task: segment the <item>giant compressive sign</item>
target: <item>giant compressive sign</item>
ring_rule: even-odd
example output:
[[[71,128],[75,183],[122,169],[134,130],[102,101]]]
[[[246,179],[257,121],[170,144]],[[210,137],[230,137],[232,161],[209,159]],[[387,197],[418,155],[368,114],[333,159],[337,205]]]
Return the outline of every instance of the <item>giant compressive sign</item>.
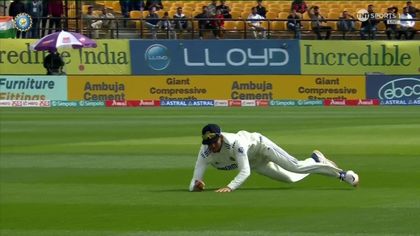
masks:
[[[254,76],[250,75],[182,75],[164,76],[161,75],[157,76],[133,76],[129,77],[117,76],[110,77],[98,76],[69,76],[68,87],[69,91],[68,100],[134,100],[147,99],[176,100],[180,99],[184,100],[209,99],[262,100],[285,99],[364,99],[366,91],[365,88],[365,81],[363,76],[307,76],[293,75],[289,76],[269,75]]]
[[[292,40],[266,40],[262,41],[248,40],[204,40],[200,41],[188,40],[169,41],[167,40],[150,41],[140,40],[130,40],[130,46],[131,52],[132,74],[137,75],[143,75],[170,74],[174,75],[183,74],[190,74],[194,75],[209,74],[300,74],[300,64],[299,45],[298,41]]]
[[[97,44],[97,48],[73,49],[58,49],[65,63],[64,69],[67,74],[83,74],[106,75],[127,75],[131,74],[129,47],[128,40],[96,40]],[[32,75],[36,74],[41,75],[47,74],[43,65],[43,60],[48,52],[40,52],[31,50],[29,46],[36,41],[29,39],[0,39],[0,74],[11,74],[20,75],[25,74]]]
[[[300,44],[301,64],[301,68],[302,74],[334,74],[363,75],[367,73],[373,73],[377,72],[385,74],[392,74],[396,75],[407,74],[420,74],[420,41],[346,41],[341,40],[333,41],[301,40]]]

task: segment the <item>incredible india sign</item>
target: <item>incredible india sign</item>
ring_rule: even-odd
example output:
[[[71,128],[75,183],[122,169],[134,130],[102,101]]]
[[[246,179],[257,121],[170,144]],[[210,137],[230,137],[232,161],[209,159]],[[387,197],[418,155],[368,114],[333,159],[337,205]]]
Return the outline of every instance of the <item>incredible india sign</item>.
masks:
[[[400,74],[420,74],[420,41],[346,41],[342,40],[338,41],[329,41],[303,40],[300,42],[301,66],[302,74],[336,74],[363,75],[367,73]]]
[[[131,74],[129,47],[128,40],[97,40],[97,48],[75,49],[58,49],[65,63],[64,69],[66,73],[70,75],[77,74],[114,75],[127,75]],[[32,51],[29,46],[36,41],[31,39],[0,39],[0,74],[19,75],[37,75],[46,74],[46,70],[43,66],[43,60],[49,52]]]

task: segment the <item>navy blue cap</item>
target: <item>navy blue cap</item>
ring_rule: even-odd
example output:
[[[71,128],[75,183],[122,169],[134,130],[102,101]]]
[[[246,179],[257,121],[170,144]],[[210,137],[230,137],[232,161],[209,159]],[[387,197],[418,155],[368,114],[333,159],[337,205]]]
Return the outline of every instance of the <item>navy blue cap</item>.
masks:
[[[221,134],[221,130],[219,126],[215,124],[209,124],[205,126],[204,126],[202,130],[202,144],[208,145],[213,143],[217,141]]]

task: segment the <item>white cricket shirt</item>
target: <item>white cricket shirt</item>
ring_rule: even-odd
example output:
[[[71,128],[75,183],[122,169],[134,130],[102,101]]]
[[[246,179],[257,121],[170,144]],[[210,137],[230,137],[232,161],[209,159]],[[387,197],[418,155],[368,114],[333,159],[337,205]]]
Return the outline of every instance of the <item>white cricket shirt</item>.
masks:
[[[254,26],[259,27],[261,26],[261,21],[258,20],[264,20],[265,18],[258,14],[252,15],[254,14],[250,14],[248,17],[248,20],[251,20],[247,22],[250,23]]]
[[[216,153],[212,153],[209,149],[207,145],[202,145],[200,149],[194,171],[193,177],[190,184],[189,190],[193,192],[194,185],[196,180],[202,180],[206,169],[209,164],[220,170],[233,170],[238,168],[239,172],[237,175],[227,186],[233,190],[237,189],[250,175],[250,162],[253,163],[259,155],[261,151],[262,136],[258,133],[252,133],[245,131],[240,131],[237,133],[228,133],[222,132],[223,140],[222,146],[220,152]]]

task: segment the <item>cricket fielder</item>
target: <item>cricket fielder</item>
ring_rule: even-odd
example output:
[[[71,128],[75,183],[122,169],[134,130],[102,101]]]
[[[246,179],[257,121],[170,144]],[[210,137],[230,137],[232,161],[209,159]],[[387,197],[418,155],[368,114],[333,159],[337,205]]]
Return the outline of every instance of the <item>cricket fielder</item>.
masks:
[[[329,160],[320,152],[316,150],[312,153],[311,158],[301,161],[298,160],[289,154],[270,140],[259,133],[252,133],[245,131],[240,131],[237,133],[230,133],[222,132],[219,126],[215,124],[208,124],[202,130],[202,145],[199,152],[189,190],[192,191],[202,191],[204,187],[203,177],[208,163],[219,170],[231,170],[238,169],[240,173],[226,186],[215,191],[218,192],[230,192],[240,187],[250,175],[251,169],[260,174],[276,180],[290,183],[299,181],[312,173],[316,173],[334,177],[346,182],[353,186],[357,186],[359,181],[358,175],[352,171],[344,171],[338,167],[335,163]]]

